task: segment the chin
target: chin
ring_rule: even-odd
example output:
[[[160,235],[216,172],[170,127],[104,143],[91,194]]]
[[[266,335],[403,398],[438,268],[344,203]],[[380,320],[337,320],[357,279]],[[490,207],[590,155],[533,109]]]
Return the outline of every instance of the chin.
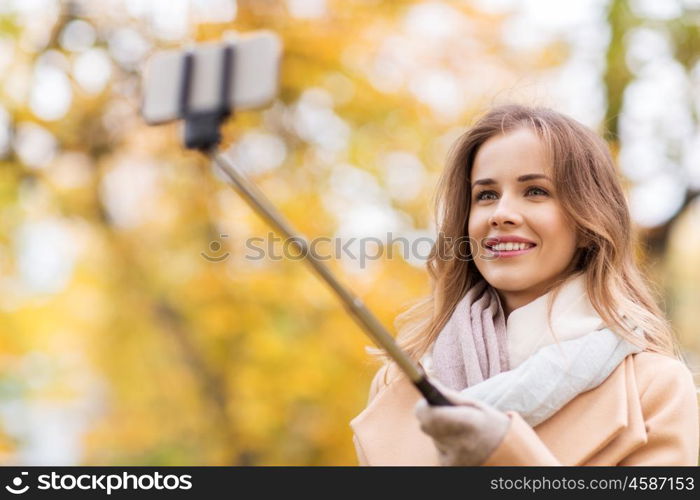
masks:
[[[520,284],[511,282],[504,282],[497,281],[493,282],[489,282],[492,287],[500,291],[511,292],[521,292],[529,289],[531,287],[526,284]]]
[[[511,292],[516,292],[525,290],[529,288],[534,284],[534,280],[528,280],[527,278],[521,277],[514,278],[511,273],[499,273],[496,275],[490,275],[488,274],[484,275],[487,282],[493,287],[499,290]]]

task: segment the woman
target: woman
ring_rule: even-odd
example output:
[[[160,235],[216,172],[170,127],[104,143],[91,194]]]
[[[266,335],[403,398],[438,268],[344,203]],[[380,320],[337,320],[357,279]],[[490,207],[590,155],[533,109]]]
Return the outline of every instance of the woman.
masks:
[[[429,407],[395,365],[387,359],[373,379],[367,408],[351,422],[360,464],[377,465],[697,465],[698,453],[698,405],[691,373],[681,361],[671,330],[634,262],[634,245],[628,208],[606,143],[588,128],[552,110],[511,105],[494,108],[462,136],[454,148],[438,189],[439,235],[428,262],[433,294],[402,315],[398,342],[457,406]]]

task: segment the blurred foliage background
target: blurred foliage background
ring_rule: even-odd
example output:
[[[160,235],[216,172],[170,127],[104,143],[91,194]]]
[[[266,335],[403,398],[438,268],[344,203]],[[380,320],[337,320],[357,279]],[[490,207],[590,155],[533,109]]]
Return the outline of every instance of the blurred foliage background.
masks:
[[[369,342],[334,297],[306,266],[289,259],[251,259],[245,241],[255,237],[269,238],[267,228],[198,154],[181,149],[179,126],[147,127],[139,117],[141,72],[146,58],[155,51],[257,29],[275,30],[284,43],[280,96],[264,111],[238,113],[225,126],[223,148],[306,236],[401,238],[414,242],[434,235],[431,195],[451,143],[489,105],[512,101],[552,106],[605,134],[618,159],[639,234],[639,257],[658,289],[694,370],[700,353],[700,204],[700,129],[699,0],[481,0],[477,1],[359,0],[107,0],[100,1],[0,0],[0,464],[181,465],[355,465],[349,421],[364,408],[369,381],[376,367],[363,350]],[[407,303],[429,291],[423,258],[396,255],[362,263],[343,257],[328,263],[388,326]]]

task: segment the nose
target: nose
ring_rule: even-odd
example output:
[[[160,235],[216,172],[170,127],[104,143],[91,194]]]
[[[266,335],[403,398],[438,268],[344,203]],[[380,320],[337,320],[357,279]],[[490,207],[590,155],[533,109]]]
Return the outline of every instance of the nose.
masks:
[[[503,196],[494,207],[493,211],[488,221],[490,226],[493,228],[497,228],[503,226],[519,226],[522,222],[522,216],[513,203],[510,202],[506,196]]]

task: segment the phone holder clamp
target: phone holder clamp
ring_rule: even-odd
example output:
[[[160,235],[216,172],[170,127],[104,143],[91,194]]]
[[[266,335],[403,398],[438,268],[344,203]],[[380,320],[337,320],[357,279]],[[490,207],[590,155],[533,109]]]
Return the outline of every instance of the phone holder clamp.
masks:
[[[191,90],[196,60],[193,53],[189,52],[185,55],[183,63],[183,75],[181,81],[179,97],[180,113],[184,120],[184,144],[186,148],[199,150],[205,152],[210,151],[220,143],[221,139],[220,127],[224,120],[231,115],[232,111],[229,102],[231,87],[231,71],[234,66],[235,49],[233,45],[227,45],[222,50],[222,72],[218,103],[212,110],[195,112],[190,109]]]

